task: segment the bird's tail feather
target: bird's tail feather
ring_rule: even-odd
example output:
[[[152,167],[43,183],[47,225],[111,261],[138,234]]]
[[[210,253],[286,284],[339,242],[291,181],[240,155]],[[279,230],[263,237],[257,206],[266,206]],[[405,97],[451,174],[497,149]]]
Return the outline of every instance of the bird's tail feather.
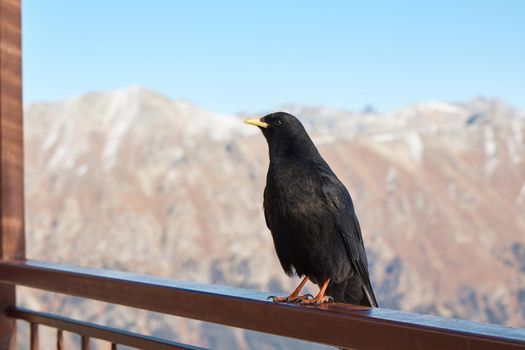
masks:
[[[368,305],[369,306],[374,307],[378,307],[377,299],[376,298],[372,289],[370,288],[363,287],[364,294],[363,299],[365,299]]]

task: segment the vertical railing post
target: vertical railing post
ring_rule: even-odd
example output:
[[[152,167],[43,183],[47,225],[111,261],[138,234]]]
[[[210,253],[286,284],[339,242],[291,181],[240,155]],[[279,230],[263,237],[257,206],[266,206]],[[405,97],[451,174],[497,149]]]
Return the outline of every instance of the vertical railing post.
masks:
[[[90,338],[88,336],[82,335],[81,338],[81,349],[84,350],[90,350],[91,348],[90,343]]]
[[[25,258],[24,215],[23,160],[23,125],[21,59],[21,25],[20,0],[0,0],[0,212],[1,216],[0,235],[0,258],[5,260],[20,259]],[[14,350],[16,346],[16,324],[14,320],[6,317],[5,309],[16,304],[15,286],[0,283],[0,350]]]
[[[39,350],[39,327],[37,323],[30,323],[30,350]]]
[[[58,329],[57,332],[56,345],[57,345],[56,349],[59,350],[64,350],[63,331],[64,330]]]

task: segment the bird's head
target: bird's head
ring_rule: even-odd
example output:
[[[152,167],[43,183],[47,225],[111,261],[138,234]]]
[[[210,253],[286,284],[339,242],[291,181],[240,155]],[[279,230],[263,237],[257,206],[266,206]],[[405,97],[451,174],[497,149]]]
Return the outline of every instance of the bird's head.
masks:
[[[312,153],[318,154],[317,150],[313,144],[302,124],[295,116],[284,112],[276,112],[267,115],[261,118],[257,118],[245,119],[245,123],[258,126],[262,132],[268,143],[270,151],[270,156],[275,155],[307,156]]]

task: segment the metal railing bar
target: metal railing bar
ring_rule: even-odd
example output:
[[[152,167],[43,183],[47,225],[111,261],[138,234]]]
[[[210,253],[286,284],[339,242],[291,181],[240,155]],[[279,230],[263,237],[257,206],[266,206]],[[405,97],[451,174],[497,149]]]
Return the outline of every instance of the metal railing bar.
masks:
[[[29,322],[32,324],[39,324],[78,334],[82,336],[82,349],[89,349],[89,338],[95,338],[107,341],[113,343],[112,347],[116,348],[115,344],[119,344],[146,350],[205,350],[202,348],[193,346],[165,340],[113,328],[76,320],[48,313],[34,311],[23,308],[9,309],[7,314],[11,317]],[[61,349],[62,340],[57,348]],[[62,339],[61,335],[56,337]]]

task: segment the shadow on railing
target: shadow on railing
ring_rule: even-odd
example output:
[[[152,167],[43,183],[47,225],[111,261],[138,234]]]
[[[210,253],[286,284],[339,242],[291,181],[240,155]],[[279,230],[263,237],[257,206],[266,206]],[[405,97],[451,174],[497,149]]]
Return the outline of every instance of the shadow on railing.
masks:
[[[267,293],[235,288],[175,281],[143,275],[97,269],[76,267],[33,261],[0,261],[0,283],[19,285],[184,317],[214,323],[335,346],[357,349],[525,349],[525,330],[383,309],[374,309],[346,304],[327,304],[319,306],[305,306],[277,304],[266,301]],[[57,328],[57,348],[62,349],[62,330],[82,335],[82,349],[89,349],[90,337],[110,341],[115,349],[120,344],[143,349],[199,349],[191,346],[71,319],[60,316],[13,307],[8,312],[10,317],[27,321],[31,324],[31,339],[32,349],[37,349],[38,339],[38,323]]]

